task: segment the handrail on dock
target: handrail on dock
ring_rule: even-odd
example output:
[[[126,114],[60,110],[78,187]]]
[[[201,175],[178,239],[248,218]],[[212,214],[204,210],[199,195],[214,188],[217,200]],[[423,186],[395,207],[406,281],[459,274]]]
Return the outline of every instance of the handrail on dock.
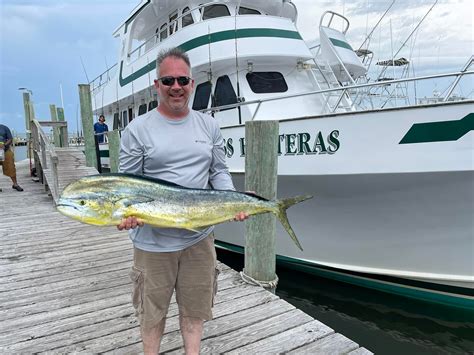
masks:
[[[59,188],[58,167],[59,159],[56,152],[56,148],[43,130],[41,126],[64,127],[66,128],[61,130],[63,137],[62,142],[67,146],[67,121],[39,121],[33,118],[31,128],[32,128],[33,150],[35,165],[36,170],[41,182],[45,182],[43,178],[44,176],[48,180],[47,176],[49,175],[52,181],[45,181],[50,190],[54,200],[56,202],[60,192]],[[51,174],[45,174],[48,170]]]

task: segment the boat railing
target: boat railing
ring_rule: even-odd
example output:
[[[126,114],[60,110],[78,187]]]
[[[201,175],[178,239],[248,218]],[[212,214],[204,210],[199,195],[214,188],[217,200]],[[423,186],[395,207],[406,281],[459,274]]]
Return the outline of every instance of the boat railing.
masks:
[[[326,15],[330,15],[328,23],[324,26],[325,27],[331,28],[332,22],[334,18],[340,18],[343,22],[344,29],[341,32],[345,35],[348,30],[350,26],[350,23],[348,19],[344,16],[338,13],[331,11],[326,11],[321,15],[319,27],[323,27],[323,24],[323,23],[328,16]]]
[[[360,90],[369,90],[366,94],[370,95],[370,89],[378,87],[396,84],[444,78],[455,77],[455,81],[451,84],[450,88],[444,97],[440,101],[445,102],[450,101],[454,90],[464,76],[470,75],[474,74],[474,70],[466,70],[470,67],[466,65],[466,69],[458,72],[439,74],[409,78],[397,79],[359,84],[306,92],[255,100],[244,101],[233,104],[226,105],[208,108],[200,111],[213,113],[225,110],[251,105],[257,105],[250,120],[256,119],[262,105],[271,102],[285,100],[295,98],[321,95],[322,96],[333,93],[339,93],[336,103],[328,113],[334,113],[340,108],[342,108],[341,104],[346,95],[352,96]],[[355,106],[356,102],[352,102],[351,111],[358,110]],[[384,108],[382,107],[371,107],[371,109]],[[473,57],[470,64],[474,61]]]
[[[456,78],[449,88],[447,93],[443,99],[443,101],[448,101],[457,86],[462,78],[462,77],[467,71],[474,63],[474,55],[472,55],[461,70],[459,74],[456,75]]]
[[[101,87],[110,81],[114,76],[117,69],[117,67],[118,63],[115,63],[115,64],[102,73],[92,80],[89,83],[91,90],[91,92],[93,92]]]
[[[178,31],[179,21],[184,17],[198,10],[200,13],[199,21],[203,21],[204,11],[200,10],[209,6],[217,4],[213,1],[211,1],[194,7],[178,16],[178,17],[169,22],[165,23],[161,24],[162,27],[166,24],[167,38]],[[161,42],[160,37],[160,31],[159,31],[148,38],[141,44],[127,55],[129,60],[133,61],[139,58],[149,51],[153,49],[157,44]],[[172,33],[169,33],[169,29],[173,28],[172,29]],[[148,45],[153,42],[152,46]]]
[[[167,38],[176,33],[179,29],[179,21],[184,17],[196,11],[200,12],[199,22],[203,22],[204,10],[205,8],[216,4],[215,0],[199,5],[183,13],[171,21],[161,24],[161,26],[166,24]],[[160,37],[160,32],[159,30],[154,34],[152,35],[137,47],[127,54],[127,58],[131,62],[135,61],[154,48],[161,42]],[[110,81],[114,76],[117,69],[118,63],[115,64],[89,82],[91,89],[91,93],[99,89]],[[284,1],[282,7],[284,4],[288,4],[293,7],[295,14],[293,20],[296,24],[297,12],[296,6],[292,2]],[[237,12],[234,16],[238,16]]]
[[[166,39],[175,33],[179,30],[179,21],[184,17],[194,12],[199,11],[200,14],[199,21],[200,22],[204,21],[203,18],[205,12],[204,9],[210,6],[216,5],[216,1],[212,1],[199,5],[183,13],[176,18],[169,22],[160,25],[168,31]],[[158,32],[152,35],[148,38],[136,48],[131,51],[127,56],[130,62],[134,61],[141,57],[146,53],[153,49],[157,44],[161,42],[160,37],[160,30]],[[293,7],[295,13],[293,22],[297,23],[296,22],[297,14],[297,10],[295,5],[291,2],[284,1],[282,7],[284,4],[288,4]],[[241,16],[236,12],[234,16]],[[149,46],[151,42],[153,45]]]

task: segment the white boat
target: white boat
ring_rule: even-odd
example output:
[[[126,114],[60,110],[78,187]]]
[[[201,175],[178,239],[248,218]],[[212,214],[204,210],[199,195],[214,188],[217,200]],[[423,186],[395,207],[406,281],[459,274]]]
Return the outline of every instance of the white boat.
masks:
[[[311,193],[316,197],[289,210],[289,219],[304,248],[304,253],[298,250],[282,228],[277,229],[277,260],[296,268],[339,280],[411,297],[468,308],[474,307],[474,99],[455,96],[458,83],[469,75],[472,96],[472,56],[461,72],[400,79],[378,77],[379,81],[369,81],[366,74],[372,52],[364,48],[354,51],[345,37],[350,22],[338,13],[326,12],[322,17],[319,29],[319,42],[310,44],[303,39],[296,26],[297,8],[288,0],[216,1],[211,2],[143,0],[114,32],[120,43],[119,62],[90,83],[94,113],[104,113],[115,129],[125,127],[129,121],[158,106],[154,85],[157,52],[165,48],[179,46],[189,53],[196,89],[190,103],[194,109],[211,111],[221,126],[226,143],[227,161],[237,187],[243,191],[245,146],[244,127],[245,121],[278,119],[280,123],[278,181],[278,195],[282,197]],[[452,84],[444,95],[433,101],[414,101],[408,89],[418,81],[448,77]],[[243,224],[229,223],[215,228],[219,246],[241,252],[244,241]],[[409,62],[404,58],[393,58],[379,64],[391,67],[390,73],[403,68]],[[333,26],[337,21],[345,26]]]

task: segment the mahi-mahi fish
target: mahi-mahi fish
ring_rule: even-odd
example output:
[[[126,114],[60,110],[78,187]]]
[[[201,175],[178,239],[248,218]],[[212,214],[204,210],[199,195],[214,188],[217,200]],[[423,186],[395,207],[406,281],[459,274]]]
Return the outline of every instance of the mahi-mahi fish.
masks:
[[[203,228],[232,220],[240,212],[244,212],[250,215],[260,214],[269,212],[274,213],[297,246],[302,250],[301,245],[287,219],[286,209],[293,205],[313,197],[308,195],[279,200],[268,200],[255,194],[228,190],[219,190],[188,188],[162,180],[143,176],[119,173],[105,174],[86,176],[68,185],[63,191],[57,203],[57,208],[62,214],[85,223],[95,225],[119,225],[123,218],[133,216],[147,224],[158,227],[179,228],[195,231]]]

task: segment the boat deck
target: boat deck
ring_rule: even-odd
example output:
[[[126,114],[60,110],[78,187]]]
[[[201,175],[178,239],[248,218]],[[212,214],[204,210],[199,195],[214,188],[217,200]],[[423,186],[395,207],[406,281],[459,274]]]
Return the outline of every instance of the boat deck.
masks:
[[[10,179],[0,175],[0,194],[2,223],[0,229],[0,353],[100,353],[129,354],[142,352],[139,330],[130,298],[131,284],[128,275],[132,262],[132,246],[125,232],[120,232],[113,228],[84,225],[60,215],[55,209],[51,197],[44,192],[44,187],[28,177],[28,165],[23,162],[17,165],[19,183],[26,189],[21,193],[12,189]],[[241,282],[239,274],[223,264],[219,264],[221,272],[213,320],[206,323],[202,345],[202,353],[330,353],[371,354],[367,350],[264,289]],[[183,344],[179,329],[177,304],[173,302],[169,310],[161,352],[183,353]]]

